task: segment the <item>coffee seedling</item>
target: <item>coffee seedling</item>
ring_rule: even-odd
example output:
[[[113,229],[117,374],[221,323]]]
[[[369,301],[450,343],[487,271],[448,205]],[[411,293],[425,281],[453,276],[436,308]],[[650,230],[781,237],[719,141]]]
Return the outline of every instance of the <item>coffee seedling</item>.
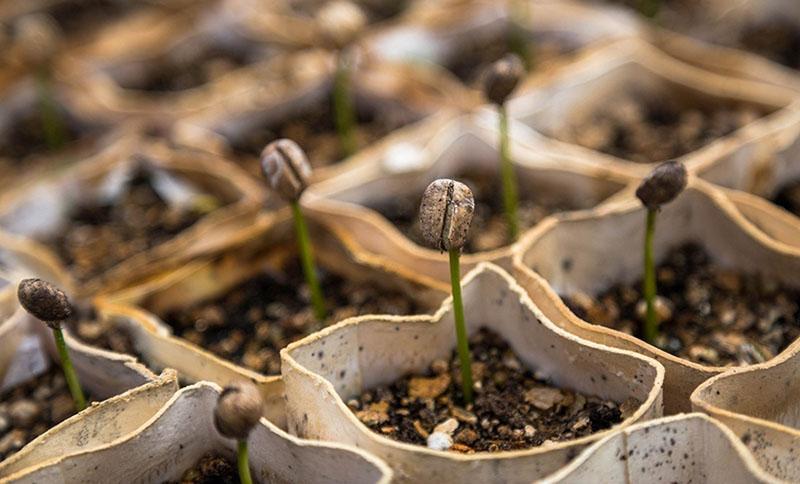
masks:
[[[424,192],[420,207],[419,219],[423,237],[430,246],[449,253],[450,270],[454,316],[456,329],[457,347],[460,363],[462,389],[465,403],[473,403],[473,383],[470,354],[465,322],[460,277],[460,252],[466,241],[475,206],[471,190],[465,185],[459,182],[447,179],[439,179],[431,183]]]
[[[66,346],[61,325],[72,316],[73,308],[65,293],[55,287],[51,284],[40,279],[23,279],[18,286],[18,298],[21,305],[27,312],[47,325],[53,332],[57,349],[67,384],[78,412],[86,408],[86,399],[81,389],[79,381]]]
[[[317,17],[318,23],[326,40],[337,49],[336,69],[334,81],[333,94],[334,118],[343,153],[346,158],[357,151],[357,141],[355,137],[355,112],[351,95],[351,81],[352,59],[348,47],[358,36],[365,26],[367,22],[366,16],[356,4],[347,1],[338,0],[325,3],[318,13]]]
[[[237,382],[224,388],[219,397],[214,413],[214,424],[217,430],[222,436],[237,440],[237,459],[239,476],[241,484],[253,484],[249,464],[247,439],[251,431],[258,423],[262,415],[263,401],[258,389],[250,382]]]
[[[58,150],[65,143],[65,131],[64,122],[55,103],[53,93],[53,70],[52,66],[56,56],[60,37],[59,28],[51,18],[42,14],[31,14],[20,19],[15,26],[15,42],[21,47],[24,60],[35,73],[38,92],[40,116],[46,145],[51,150]]]
[[[319,283],[314,262],[313,251],[306,222],[300,206],[299,200],[308,183],[312,173],[310,164],[303,150],[293,141],[286,139],[279,139],[269,144],[262,152],[261,159],[262,170],[268,182],[274,191],[290,204],[293,214],[301,262],[305,278],[311,293],[311,299],[315,317],[320,321],[324,320],[326,315],[325,303]]]
[[[510,51],[517,55],[521,60],[526,71],[530,72],[533,68],[534,59],[527,38],[526,26],[530,24],[531,13],[530,12],[530,2],[526,0],[508,0],[509,18],[509,22],[508,43]]]
[[[515,170],[511,160],[508,127],[508,118],[505,103],[524,75],[525,71],[522,62],[518,56],[511,54],[494,63],[487,73],[484,83],[484,93],[486,98],[498,107],[499,119],[501,167],[501,174],[503,193],[503,202],[509,238],[513,241],[517,239],[519,233],[518,210],[518,188]]]
[[[636,191],[636,195],[647,210],[644,246],[644,270],[643,293],[646,305],[645,323],[643,330],[645,341],[654,344],[658,336],[658,321],[656,309],[656,297],[657,291],[653,245],[655,230],[656,216],[661,206],[674,200],[685,188],[687,184],[687,173],[683,164],[677,161],[667,161],[658,166],[644,178]]]

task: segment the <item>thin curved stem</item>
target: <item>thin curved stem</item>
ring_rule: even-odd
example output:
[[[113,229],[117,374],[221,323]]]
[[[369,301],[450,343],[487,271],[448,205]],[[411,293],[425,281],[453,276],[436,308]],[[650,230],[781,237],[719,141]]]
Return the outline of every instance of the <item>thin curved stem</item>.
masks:
[[[508,122],[508,118],[506,109],[504,105],[498,106],[499,112],[500,138],[501,170],[501,175],[503,190],[503,196],[504,208],[508,230],[508,236],[511,241],[516,241],[519,233],[518,212],[518,188],[515,170],[511,159],[509,143]]]
[[[459,357],[462,389],[464,396],[465,403],[469,404],[473,402],[473,379],[471,367],[471,359],[465,321],[460,278],[460,249],[450,249],[449,254],[453,307],[457,341],[457,349]]]
[[[56,346],[61,362],[62,369],[64,373],[66,381],[74,402],[77,411],[79,412],[85,409],[87,405],[86,400],[80,385],[76,372],[74,368],[67,349],[62,330],[58,328],[53,329]]]
[[[323,321],[326,316],[325,302],[318,279],[315,266],[312,247],[308,231],[307,225],[298,201],[291,202],[297,236],[299,255],[300,255],[303,272],[311,293],[311,300],[315,316],[318,321]]]
[[[239,440],[237,447],[237,456],[239,477],[241,484],[252,484],[252,479],[249,466],[248,447],[247,440]]]
[[[646,304],[646,315],[644,329],[644,337],[647,342],[654,344],[658,335],[658,322],[655,307],[655,302],[657,290],[656,283],[655,267],[653,251],[653,244],[657,211],[649,208],[647,212],[644,247],[644,270],[643,293]]]
[[[345,54],[342,50],[338,55],[337,64],[334,82],[334,90],[333,95],[335,123],[344,156],[348,157],[357,151],[357,145],[354,132],[355,116],[351,95],[350,84],[350,67]]]

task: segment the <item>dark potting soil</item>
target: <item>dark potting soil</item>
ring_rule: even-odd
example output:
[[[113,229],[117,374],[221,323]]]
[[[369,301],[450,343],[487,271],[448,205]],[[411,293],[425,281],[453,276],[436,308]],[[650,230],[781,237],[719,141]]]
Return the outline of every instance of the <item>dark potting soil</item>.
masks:
[[[70,334],[75,337],[83,343],[90,346],[114,352],[133,356],[139,358],[140,356],[136,350],[130,334],[121,327],[112,323],[110,320],[98,318],[96,314],[92,312],[85,317],[74,317],[65,323]]]
[[[776,18],[769,22],[747,28],[742,34],[739,40],[740,46],[746,50],[753,52],[781,64],[794,69],[800,69],[800,25],[787,19]]]
[[[475,209],[467,242],[463,252],[474,253],[496,249],[510,244],[502,197],[502,188],[497,176],[468,173],[453,178],[468,185],[472,191],[475,199]],[[411,196],[396,196],[370,207],[382,214],[410,239],[420,245],[426,245],[422,236],[418,220],[419,209],[422,193]],[[545,197],[535,191],[531,192],[519,189],[520,199],[518,214],[520,232],[535,225],[550,214],[586,208],[571,202],[560,200],[553,196]]]
[[[391,19],[404,12],[411,2],[408,0],[365,0],[356,2],[366,16],[369,25],[371,24]],[[316,16],[317,11],[323,6],[324,1],[316,0],[290,0],[289,4],[294,12],[305,16],[312,17]]]
[[[45,135],[42,111],[38,103],[18,114],[14,123],[6,130],[0,133],[0,158],[8,158],[20,165],[24,159],[33,155],[42,155],[55,152],[78,140],[88,136],[95,130],[87,124],[81,123],[60,106],[55,106],[61,120],[63,137],[59,146],[49,145]]]
[[[397,315],[418,314],[421,308],[410,298],[400,293],[382,290],[373,283],[355,283],[325,271],[320,271],[320,284],[327,303],[329,317],[321,323],[314,318],[310,302],[310,294],[298,262],[292,262],[283,273],[266,272],[245,281],[217,299],[201,302],[192,307],[164,315],[164,321],[172,327],[175,334],[224,358],[263,374],[280,374],[280,350],[290,343],[329,325],[349,317],[366,314],[392,314]]]
[[[248,49],[242,45],[236,45],[226,46],[207,43],[198,45],[184,45],[158,61],[154,61],[151,65],[144,66],[138,76],[119,80],[120,86],[126,89],[146,91],[152,93],[159,93],[178,92],[203,85],[236,69],[255,62],[258,58],[254,49]]]
[[[151,172],[141,168],[131,179],[123,194],[107,205],[93,202],[74,207],[68,215],[68,221],[63,230],[44,242],[54,249],[78,280],[85,281],[113,267],[125,259],[149,249],[175,236],[198,221],[204,214],[206,209],[201,207],[182,208],[169,206],[154,189]]]
[[[662,318],[659,328],[661,335],[658,346],[670,353],[697,363],[720,366],[746,365],[766,361],[784,349],[800,335],[800,290],[789,288],[760,275],[749,275],[716,266],[701,246],[691,243],[671,250],[657,269],[657,290],[665,304],[657,305]],[[641,280],[633,284],[616,285],[595,298],[580,294],[564,298],[565,302],[576,315],[589,322],[613,328],[639,337],[644,305],[641,290]]]
[[[619,404],[557,387],[527,369],[502,338],[484,327],[469,338],[475,386],[474,404],[463,407],[458,357],[454,349],[449,360],[434,361],[425,375],[408,375],[389,385],[369,390],[348,402],[350,408],[362,422],[375,432],[396,440],[424,446],[435,427],[452,418],[459,423],[453,434],[454,445],[450,450],[467,453],[485,451],[491,452],[532,448],[547,442],[558,442],[578,438],[609,428],[623,420],[623,414],[636,409],[639,404],[632,401]]]
[[[240,483],[237,465],[233,462],[225,458],[215,454],[207,454],[200,459],[194,466],[186,471],[179,481],[172,481],[176,484],[236,484]]]
[[[492,64],[512,52],[510,33],[503,37],[487,42],[485,38],[477,38],[470,42],[465,43],[463,47],[445,67],[464,83],[473,87],[480,88],[483,77]],[[539,66],[553,61],[559,58],[565,58],[568,54],[568,50],[562,43],[544,40],[533,43],[528,41],[533,71]]]
[[[793,213],[796,215],[800,216],[800,180],[794,180],[787,183],[778,189],[777,194],[772,198],[772,202]]]
[[[329,94],[328,101],[316,103],[308,109],[272,124],[256,123],[251,124],[248,130],[228,139],[232,148],[236,151],[250,156],[259,157],[265,146],[276,139],[285,138],[292,139],[304,149],[312,166],[316,168],[336,163],[345,158],[337,132],[333,114],[333,106]],[[372,143],[400,128],[422,118],[420,114],[397,107],[379,107],[362,102],[354,95],[354,107],[356,111],[355,137],[360,148]]]
[[[61,2],[55,2],[45,10],[55,21],[65,34],[69,34],[91,30],[110,21],[121,17],[146,3],[130,0],[69,0]]]
[[[728,135],[768,113],[746,104],[718,104],[703,107],[697,104],[690,104],[677,97],[672,98],[666,93],[662,96],[644,96],[634,93],[625,93],[592,114],[577,122],[553,132],[555,138],[637,163],[652,163],[680,157],[703,147],[716,139]]]
[[[54,365],[49,371],[30,381],[0,394],[0,461],[9,457],[37,437],[77,412],[60,367]],[[86,395],[88,400],[91,401],[90,395]]]

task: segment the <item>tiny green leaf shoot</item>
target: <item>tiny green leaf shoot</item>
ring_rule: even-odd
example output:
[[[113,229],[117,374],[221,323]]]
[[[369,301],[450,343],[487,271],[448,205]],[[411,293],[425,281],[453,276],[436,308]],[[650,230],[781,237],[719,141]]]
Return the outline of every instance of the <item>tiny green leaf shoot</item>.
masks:
[[[351,2],[342,0],[335,0],[324,4],[317,14],[317,23],[325,40],[337,50],[336,67],[334,76],[333,97],[334,119],[344,156],[348,157],[357,151],[357,141],[355,135],[355,112],[351,95],[351,79],[353,60],[348,48],[362,32],[367,23],[366,16],[359,6]]]
[[[643,332],[644,339],[649,343],[654,344],[658,338],[658,321],[656,309],[656,298],[657,292],[654,253],[653,249],[657,214],[661,206],[674,200],[686,187],[688,178],[686,170],[683,164],[677,161],[668,161],[659,165],[643,179],[636,191],[636,195],[646,209],[646,220],[644,244],[644,269],[643,294],[646,305],[646,311]]]
[[[20,19],[15,26],[15,42],[20,46],[24,61],[35,71],[35,75],[39,97],[39,105],[40,115],[45,141],[49,150],[54,151],[62,147],[65,142],[65,130],[64,121],[55,102],[53,92],[53,70],[52,66],[56,57],[61,36],[58,25],[49,16],[42,14],[30,14]]]
[[[308,185],[312,172],[311,166],[302,148],[293,141],[288,139],[280,139],[271,143],[262,151],[261,160],[262,171],[272,189],[282,198],[290,204],[294,220],[300,258],[306,281],[309,286],[314,313],[317,320],[322,321],[326,316],[325,302],[318,279],[314,261],[313,250],[308,231],[308,227],[299,202],[300,197]]]
[[[56,345],[67,384],[78,412],[86,408],[86,399],[83,393],[76,373],[67,349],[61,326],[63,322],[72,317],[73,311],[72,305],[64,292],[44,280],[32,278],[22,280],[18,287],[18,299],[21,305],[27,312],[47,325],[53,332]]]
[[[214,424],[218,432],[224,437],[237,440],[237,458],[240,480],[242,484],[252,484],[252,479],[250,471],[247,440],[254,427],[258,424],[263,412],[263,400],[257,388],[250,382],[241,381],[232,384],[224,388],[218,399],[214,414]]]
[[[500,167],[503,192],[503,200],[509,239],[515,241],[519,234],[518,207],[519,203],[517,178],[511,158],[509,140],[508,116],[505,103],[525,74],[524,67],[520,58],[511,53],[493,64],[487,73],[484,82],[484,93],[486,98],[497,106],[499,115],[499,138],[501,160]]]
[[[449,256],[453,306],[458,352],[460,363],[462,391],[465,403],[469,404],[473,403],[473,382],[470,353],[465,321],[460,278],[460,252],[466,242],[475,206],[471,190],[464,184],[448,179],[434,180],[426,189],[421,200],[419,219],[423,237],[430,246],[441,251],[447,251]]]

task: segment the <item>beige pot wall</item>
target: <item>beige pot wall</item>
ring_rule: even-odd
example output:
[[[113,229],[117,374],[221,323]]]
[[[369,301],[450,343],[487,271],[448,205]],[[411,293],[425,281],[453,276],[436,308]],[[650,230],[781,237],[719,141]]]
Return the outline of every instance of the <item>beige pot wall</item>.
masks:
[[[614,93],[635,89],[641,90],[654,98],[667,91],[694,97],[701,102],[743,102],[765,110],[771,114],[755,120],[732,133],[680,157],[690,169],[714,161],[730,152],[737,152],[739,145],[768,136],[778,137],[795,115],[795,109],[789,106],[798,98],[795,90],[753,81],[725,77],[699,69],[671,58],[656,48],[640,40],[624,40],[587,53],[581,60],[560,70],[550,79],[529,92],[512,100],[509,106],[510,115],[531,128],[525,137],[533,140],[550,137],[554,131],[583,119],[593,112],[604,109],[605,104],[614,100]],[[635,163],[553,138],[550,142],[564,151],[586,158],[594,163],[630,171],[642,175],[650,171],[655,164]]]
[[[138,156],[146,159],[153,172],[168,176],[190,188],[179,191],[176,200],[185,200],[187,196],[210,194],[228,204],[202,216],[194,224],[167,241],[122,261],[112,268],[83,282],[76,288],[79,296],[110,291],[164,266],[219,251],[231,243],[243,231],[247,231],[257,218],[258,212],[264,202],[263,190],[252,180],[222,159],[209,154],[185,149],[177,150],[160,143],[131,137],[124,142],[115,144],[94,157],[66,171],[28,185],[21,186],[0,197],[0,225],[9,232],[33,239],[41,239],[57,233],[68,214],[68,210],[84,199],[98,196],[120,186],[128,172],[136,165]],[[39,243],[31,239],[28,243],[38,251],[51,251]],[[275,205],[269,197],[267,205]]]
[[[209,452],[216,452],[234,461],[236,444],[234,440],[224,438],[216,432],[213,422],[213,414],[221,389],[212,383],[202,382],[183,389],[176,393],[150,418],[139,427],[90,451],[77,453],[20,471],[9,478],[17,483],[50,482],[54,481],[123,482],[155,483],[178,480],[183,473]],[[392,475],[386,464],[360,450],[337,445],[305,441],[285,433],[263,418],[248,437],[249,459],[254,478],[261,482],[278,482],[330,483],[335,482],[389,484]]]
[[[473,172],[496,178],[499,164],[497,114],[489,109],[476,114],[453,117],[440,117],[424,123],[405,136],[391,140],[354,161],[343,174],[311,187],[307,192],[304,203],[320,221],[338,236],[349,251],[371,263],[387,266],[407,276],[447,290],[449,285],[449,267],[446,255],[417,244],[402,233],[373,207],[385,203],[395,196],[419,197],[429,183],[435,179],[445,177],[458,179],[460,173]],[[586,165],[580,159],[539,146],[514,142],[518,126],[514,125],[511,131],[511,150],[522,195],[533,193],[532,198],[556,199],[583,208],[595,207],[623,190],[634,178],[627,173],[602,167]],[[490,261],[506,267],[510,266],[511,245],[494,250],[462,255],[462,263],[467,271],[482,261]]]
[[[644,210],[637,199],[586,213],[544,223],[521,241],[514,257],[514,274],[533,300],[555,324],[579,336],[600,343],[637,352],[656,358],[666,367],[664,399],[666,414],[689,410],[689,396],[696,386],[711,376],[722,372],[726,368],[705,366],[675,357],[632,336],[581,320],[570,311],[557,295],[579,291],[593,295],[619,282],[631,282],[642,276],[641,242],[644,236]],[[657,261],[670,249],[688,241],[700,242],[719,264],[746,272],[759,272],[789,285],[800,285],[800,250],[778,242],[768,237],[746,220],[724,194],[699,180],[692,179],[688,189],[675,201],[665,206],[659,215],[654,247]]]
[[[679,482],[724,482],[729,484],[774,483],[780,482],[764,472],[747,449],[729,429],[704,415],[695,413],[663,418],[631,426],[592,445],[567,466],[550,476],[536,482],[542,484],[596,483]]]
[[[394,469],[398,482],[465,482],[523,482],[552,472],[572,459],[576,451],[596,440],[636,421],[661,416],[663,368],[654,361],[628,352],[615,350],[576,338],[553,325],[531,302],[509,275],[495,265],[481,264],[463,280],[463,285],[467,328],[469,333],[483,326],[498,331],[524,363],[564,387],[620,402],[632,397],[642,402],[636,411],[615,428],[578,439],[527,450],[466,455],[402,443],[374,433],[358,420],[343,402],[369,388],[388,383],[408,373],[424,371],[433,360],[448,355],[455,344],[452,304],[449,298],[433,316],[394,317],[390,316],[366,316],[349,319],[290,345],[282,351],[283,369],[290,429],[303,436],[356,445],[384,459]]]
[[[800,463],[797,458],[800,447],[800,384],[796,376],[800,362],[800,342],[796,342],[779,356],[768,362],[750,367],[731,370],[706,381],[693,392],[691,399],[693,408],[706,413],[724,423],[745,443],[761,466],[777,478],[794,481],[800,472]]]
[[[16,481],[13,475],[47,465],[51,462],[58,461],[70,455],[91,452],[108,444],[133,431],[156,414],[178,389],[177,373],[168,369],[150,382],[146,383],[98,403],[94,403],[85,410],[62,422],[38,437],[12,456],[0,463],[0,483]]]

